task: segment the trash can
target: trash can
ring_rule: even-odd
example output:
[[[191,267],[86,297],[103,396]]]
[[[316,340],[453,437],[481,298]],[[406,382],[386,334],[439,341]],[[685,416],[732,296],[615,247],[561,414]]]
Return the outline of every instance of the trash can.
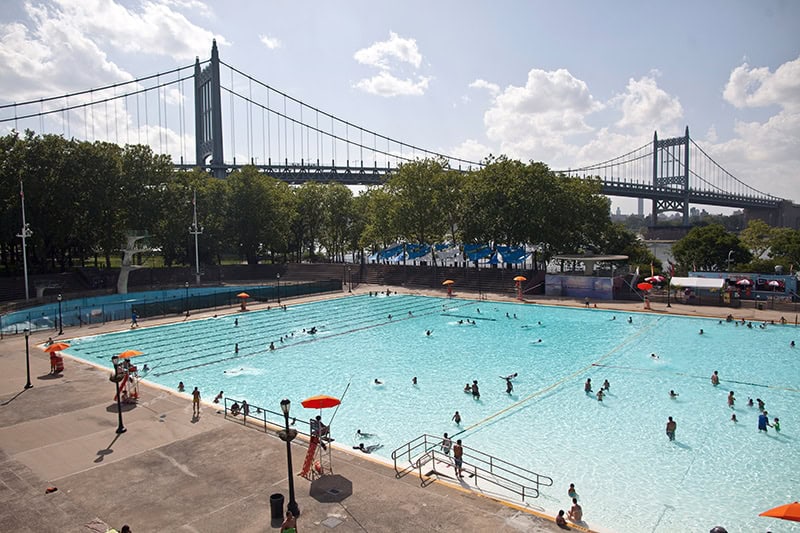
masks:
[[[275,493],[270,496],[270,501],[271,519],[283,519],[284,515],[284,498],[283,494],[279,493]]]
[[[757,309],[759,310],[763,310],[763,305],[762,303],[758,303],[757,305]]]

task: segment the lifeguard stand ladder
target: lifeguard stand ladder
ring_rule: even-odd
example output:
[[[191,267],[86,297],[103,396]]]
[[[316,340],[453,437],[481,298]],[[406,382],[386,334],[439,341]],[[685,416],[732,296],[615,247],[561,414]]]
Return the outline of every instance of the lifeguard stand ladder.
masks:
[[[320,444],[320,436],[312,435],[309,442],[308,451],[305,458],[302,469],[298,475],[312,481],[325,475],[329,475],[333,473],[332,469],[331,452],[329,443],[323,448]]]

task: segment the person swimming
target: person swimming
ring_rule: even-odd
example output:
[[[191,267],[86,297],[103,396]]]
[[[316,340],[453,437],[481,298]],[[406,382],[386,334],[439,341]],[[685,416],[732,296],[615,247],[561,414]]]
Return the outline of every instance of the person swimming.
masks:
[[[371,453],[383,447],[383,445],[381,444],[376,444],[368,446],[365,446],[364,443],[359,443],[359,445],[357,446],[353,446],[353,449],[357,449],[365,453]]]
[[[384,383],[377,378],[374,379],[374,384],[377,385],[381,385]]]
[[[378,435],[366,432],[363,432],[359,429],[358,428],[355,435],[359,438],[367,439],[372,438],[377,436]]]
[[[670,398],[672,399],[676,399],[679,395],[674,390],[670,390],[669,395]]]

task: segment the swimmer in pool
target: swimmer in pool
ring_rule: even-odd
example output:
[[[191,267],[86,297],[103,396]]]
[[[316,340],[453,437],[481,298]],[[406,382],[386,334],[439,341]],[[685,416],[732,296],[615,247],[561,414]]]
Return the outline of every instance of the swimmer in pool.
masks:
[[[738,420],[735,413],[734,412],[731,416],[731,421],[737,424]]]
[[[379,449],[384,445],[380,444],[376,444],[368,446],[365,446],[364,443],[359,443],[359,445],[358,446],[354,446],[353,449],[357,449],[365,453],[371,453]]]
[[[359,438],[367,439],[375,437],[377,435],[371,433],[363,432],[359,429],[358,428],[355,435]]]
[[[669,395],[670,398],[672,399],[676,399],[679,395],[674,390],[670,390]]]
[[[468,383],[466,383],[464,388],[464,392],[467,393],[471,393],[471,385]]]
[[[601,390],[609,391],[610,389],[610,384],[608,380],[606,378],[601,388]]]
[[[588,378],[586,382],[585,383],[584,390],[587,394],[592,392],[591,378]]]
[[[383,382],[376,378],[374,380],[374,384],[377,385],[382,385],[383,383]]]

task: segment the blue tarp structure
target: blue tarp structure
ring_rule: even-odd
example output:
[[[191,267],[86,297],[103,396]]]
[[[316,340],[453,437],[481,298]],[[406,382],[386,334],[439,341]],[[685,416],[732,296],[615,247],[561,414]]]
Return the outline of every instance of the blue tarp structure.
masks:
[[[501,261],[505,263],[518,264],[524,262],[528,254],[523,247],[497,246],[497,250],[501,256]]]
[[[469,261],[477,261],[481,259],[489,257],[493,253],[488,244],[464,244],[464,251]]]
[[[403,244],[396,244],[378,252],[377,257],[378,260],[390,260],[398,255],[402,255],[403,251]]]
[[[407,244],[406,246],[407,260],[413,260],[427,255],[430,253],[431,247],[426,244]]]

